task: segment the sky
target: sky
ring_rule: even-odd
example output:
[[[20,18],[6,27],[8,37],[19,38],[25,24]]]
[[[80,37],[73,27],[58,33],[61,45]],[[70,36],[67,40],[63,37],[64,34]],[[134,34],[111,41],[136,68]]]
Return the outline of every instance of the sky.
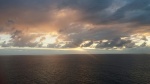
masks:
[[[146,49],[150,47],[150,0],[0,0],[0,48],[6,48],[4,47],[10,48],[14,47],[23,48],[27,47],[34,48],[78,48],[76,47],[85,48],[89,48],[112,49],[121,49],[140,48],[144,48]]]

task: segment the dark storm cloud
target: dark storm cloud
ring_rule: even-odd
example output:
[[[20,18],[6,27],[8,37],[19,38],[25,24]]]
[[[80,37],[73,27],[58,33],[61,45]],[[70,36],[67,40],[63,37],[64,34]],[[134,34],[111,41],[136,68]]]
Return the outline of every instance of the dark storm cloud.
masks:
[[[29,14],[28,19],[31,18],[33,19],[30,19],[28,25],[31,21],[33,23],[31,24],[38,22],[39,19],[41,21],[39,22],[46,21],[47,21],[48,14],[46,13],[50,11],[50,10],[59,9],[69,8],[74,10],[78,10],[82,16],[78,19],[82,21],[82,22],[86,21],[90,22],[94,24],[97,24],[110,23],[115,21],[120,22],[137,22],[143,24],[149,24],[150,20],[150,19],[148,16],[150,13],[150,1],[148,0],[123,0],[125,1],[117,0],[58,0],[60,1],[52,0],[12,0],[0,0],[0,4],[1,14],[6,14],[7,12],[8,17],[15,16],[11,18],[14,18],[18,16],[23,16]],[[119,1],[121,5],[121,2],[125,2],[128,4],[126,4],[122,7],[118,9],[112,14],[110,15],[108,11],[106,13],[106,11],[108,8],[114,10],[112,6],[112,4],[114,4]],[[125,15],[130,14],[127,16]],[[25,18],[22,19],[26,20]],[[28,21],[27,19],[26,23]],[[116,7],[117,9],[117,6]]]
[[[35,42],[35,39],[39,37],[38,35],[28,35],[23,33],[22,31],[17,30],[15,31],[11,34],[11,40],[8,42],[12,45],[10,46],[17,47],[36,47],[38,44],[38,42]]]
[[[97,16],[95,16],[97,13],[103,10],[111,5],[111,4],[113,0],[58,0],[60,1],[52,0],[31,0],[12,0],[14,1],[6,0],[1,0],[0,3],[0,7],[1,11],[0,11],[2,15],[0,15],[4,18],[1,18],[2,21],[6,21],[8,19],[17,19],[18,21],[18,23],[27,25],[32,24],[36,25],[36,24],[44,22],[44,23],[49,21],[50,18],[47,17],[51,16],[51,13],[48,12],[52,12],[54,10],[58,10],[62,9],[69,8],[73,10],[77,10],[81,13],[81,17],[77,19],[81,20],[85,18],[92,17],[93,15],[93,19],[96,19]],[[83,16],[84,15],[86,16]]]
[[[81,14],[79,19],[78,20],[82,22],[90,22],[95,24],[102,23],[101,18],[102,20],[104,16],[105,18],[107,14],[106,14],[103,16],[99,13],[102,12],[112,4],[114,0],[64,0],[59,7],[62,8],[70,8],[76,10],[78,10],[80,13]]]
[[[63,7],[67,7],[72,8],[77,10],[81,10],[81,12],[86,13],[94,13],[98,11],[104,10],[106,8],[111,4],[113,0],[63,0],[63,1],[59,7],[62,8]]]
[[[113,22],[122,23],[126,23],[130,22],[137,23],[143,25],[149,25],[150,21],[149,14],[150,16],[150,0],[123,0],[125,1],[117,0],[64,0],[64,1],[60,7],[66,7],[71,8],[77,10],[79,10],[81,13],[81,18],[78,19],[84,22],[87,22],[85,21],[95,24],[102,24],[106,23],[109,24]],[[119,5],[124,2],[126,4],[117,9],[117,5]],[[112,5],[113,5],[114,3],[116,7],[116,11],[114,6],[114,9]],[[109,15],[110,11],[115,11],[113,12],[115,13],[110,14]],[[115,4],[117,2],[120,2],[120,4]],[[109,12],[108,10],[109,8],[110,10]]]
[[[82,41],[84,40],[76,42],[74,40],[69,42],[65,42],[64,40],[64,42],[60,42],[56,44],[51,44],[46,47],[48,47],[55,48],[53,47],[60,48],[70,48],[83,47],[98,48],[104,48],[108,49],[117,48],[124,48],[122,47],[128,48],[132,48],[137,47],[133,41],[132,43],[132,40],[125,39],[121,39],[119,36],[118,38],[108,39],[106,40],[108,41],[103,42],[103,40],[101,40],[93,41],[94,40]],[[146,45],[144,42],[140,47],[146,46]],[[77,41],[77,39],[75,40]]]
[[[111,48],[109,49],[116,48],[123,48],[123,47],[127,48],[131,48],[135,47],[135,43],[134,43],[130,40],[125,39],[127,40],[123,39],[122,39],[118,37],[119,38],[114,38],[110,40],[102,41],[104,40],[94,41],[84,41],[81,45],[80,47],[85,47],[98,48],[109,48],[107,49]]]
[[[49,6],[51,2],[52,3],[56,0],[31,0],[33,1],[29,0],[0,0],[1,6],[0,4],[0,8],[4,10],[5,9],[15,8],[19,8],[28,9],[26,8],[31,9],[40,9],[38,8],[42,9],[40,8],[45,8]]]
[[[110,12],[105,10],[109,9],[107,8],[114,10],[111,6],[111,0],[106,2],[110,2],[108,6],[107,4],[106,7],[102,9],[93,11],[90,11],[90,10],[83,13],[83,17],[81,19],[82,21],[86,21],[90,22],[94,24],[104,24],[108,23],[106,24],[115,23],[129,23],[127,22],[136,23],[140,26],[141,25],[149,25],[150,23],[150,17],[149,19],[150,11],[150,1],[148,0],[131,0],[126,2],[127,4],[120,8],[114,11],[114,13],[110,14],[109,14]],[[112,2],[112,3],[116,3],[114,2]]]
[[[99,28],[85,29],[81,27],[78,27],[77,30],[70,29],[66,29],[64,32],[60,32],[63,34],[58,38],[63,38],[67,40],[80,40],[82,41],[91,40],[95,41],[93,40],[98,40],[109,39],[109,40],[115,37],[115,38],[117,37],[128,36],[129,32],[127,31],[121,31],[121,33],[119,29],[118,31],[118,28],[109,27]],[[120,28],[122,28],[121,26]]]
[[[149,10],[150,8],[149,3],[150,5],[150,1],[148,0],[123,0],[125,1],[119,0],[58,0],[60,1],[52,0],[9,0],[0,0],[0,6],[2,19],[3,21],[7,19],[19,19],[18,21],[23,23],[19,23],[21,24],[29,25],[33,24],[36,25],[39,23],[43,23],[50,22],[49,18],[47,17],[51,16],[51,14],[52,10],[58,10],[68,8],[74,10],[76,10],[80,12],[80,17],[78,17],[78,21],[82,23],[87,22],[89,22],[93,24],[100,24],[116,22],[125,22],[123,23],[130,22],[137,22],[141,24],[149,24],[150,20],[149,16],[150,12]],[[119,5],[126,2],[127,4],[120,6],[122,8],[117,9],[117,5]],[[109,11],[113,11],[114,9],[114,13],[111,14]],[[116,4],[114,4],[118,2],[120,3]],[[5,16],[6,18],[2,17]],[[116,7],[116,11],[115,9]]]
[[[116,11],[113,15],[112,15],[110,20],[112,21],[125,22],[135,22],[142,25],[143,23],[143,25],[146,24],[148,25],[150,22],[150,16],[149,18],[150,10],[150,0],[132,0],[132,1]]]
[[[120,38],[115,38],[113,39],[103,43],[101,43],[99,47],[102,48],[100,47],[107,48],[120,47],[124,47],[124,46],[129,48],[133,48],[134,46],[134,42],[133,44],[131,40],[124,40]]]
[[[65,40],[70,40],[72,41],[72,45],[77,45],[73,47],[80,47],[78,46],[85,47],[91,47],[89,46],[93,44],[93,41],[97,41],[104,40],[104,39],[109,40],[109,42],[101,43],[101,46],[96,47],[98,48],[105,48],[103,47],[109,48],[118,47],[122,47],[124,46],[129,48],[130,46],[130,48],[134,46],[130,40],[122,40],[121,37],[125,36],[129,37],[128,36],[129,33],[127,31],[125,32],[122,31],[121,33],[119,29],[118,31],[118,28],[112,28],[114,27],[110,28],[112,27],[108,28],[106,27],[101,29],[97,28],[83,30],[85,29],[81,27],[77,27],[80,29],[74,30],[72,32],[72,28],[71,30],[69,29],[65,29],[67,30],[60,32],[63,34],[57,39],[61,39],[63,38]],[[84,42],[86,41],[88,41],[86,40],[91,40],[87,43]],[[70,33],[70,34],[67,33],[71,32]]]
[[[150,22],[150,0],[0,0],[0,33],[5,32],[9,33],[12,37],[11,36],[11,41],[15,47],[16,46],[22,47],[29,46],[35,46],[38,44],[31,41],[38,37],[33,35],[32,36],[27,34],[28,32],[32,31],[32,33],[37,33],[37,31],[44,32],[42,33],[49,32],[54,32],[51,30],[55,30],[59,35],[59,39],[70,40],[74,43],[70,43],[66,45],[71,46],[71,45],[75,46],[79,46],[83,41],[90,40],[94,41],[97,40],[101,40],[106,39],[111,40],[114,38],[119,38],[124,36],[128,36],[133,33],[141,33],[150,32],[149,27],[145,27],[145,25],[149,26]],[[119,47],[125,45],[123,44],[128,44],[128,47],[130,42],[128,41],[123,41],[119,39],[115,39],[115,40],[120,42],[120,44],[116,44],[116,42],[112,41],[111,41],[109,45],[103,45],[112,47],[116,46]],[[91,24],[94,26],[87,28],[85,27],[86,24]],[[69,25],[73,23],[75,23],[75,25]],[[130,25],[125,25],[130,22]],[[43,42],[44,38],[40,40]],[[78,25],[82,25],[83,26],[78,26]],[[50,46],[54,46],[52,45],[47,45]],[[40,46],[43,44],[39,45]]]

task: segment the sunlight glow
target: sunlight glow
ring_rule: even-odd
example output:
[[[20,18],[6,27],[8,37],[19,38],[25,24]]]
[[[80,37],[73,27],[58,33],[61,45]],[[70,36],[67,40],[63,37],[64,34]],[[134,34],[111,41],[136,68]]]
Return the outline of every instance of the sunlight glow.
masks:
[[[43,42],[44,45],[51,44],[55,43],[57,38],[58,37],[53,37],[49,35],[47,35],[46,37],[45,35],[45,40]]]
[[[11,36],[8,34],[0,34],[0,43],[5,41],[8,42],[9,41]]]

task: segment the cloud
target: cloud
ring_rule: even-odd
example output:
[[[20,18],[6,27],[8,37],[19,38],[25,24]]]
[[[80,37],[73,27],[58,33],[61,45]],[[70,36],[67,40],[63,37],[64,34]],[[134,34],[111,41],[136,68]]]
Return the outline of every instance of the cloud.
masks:
[[[41,42],[45,40],[47,38],[43,37],[42,37],[39,42]]]
[[[117,38],[110,39],[106,40],[96,40],[98,41],[90,40],[86,41],[82,40],[78,40],[66,41],[61,41],[57,43],[51,44],[50,44],[46,47],[51,48],[74,48],[79,47],[83,48],[81,47],[88,48],[104,48],[108,49],[119,48],[132,48],[137,47],[134,42],[131,41],[133,40],[127,39],[123,39],[119,37]],[[143,46],[146,47],[146,45],[144,45],[144,42],[141,46],[142,48]]]
[[[144,36],[140,39],[142,40],[147,41],[149,40],[145,37],[147,36]]]
[[[38,45],[39,46],[43,46],[40,42],[44,40],[44,38],[41,39],[39,43],[34,42],[34,40],[40,35],[33,35],[30,33],[54,33],[58,36],[58,40],[69,41],[73,42],[65,45],[67,47],[68,47],[78,46],[83,42],[87,40],[97,41],[106,39],[108,40],[112,40],[109,45],[107,42],[102,44],[105,47],[115,47],[113,46],[121,47],[126,45],[126,47],[131,47],[135,44],[133,44],[129,41],[126,41],[119,39],[126,36],[128,37],[133,34],[139,33],[143,34],[144,33],[149,33],[150,31],[149,27],[150,21],[149,15],[150,13],[150,1],[148,0],[43,0],[7,0],[0,0],[0,33],[6,33],[11,35],[11,41],[9,42],[13,43],[13,46],[17,46],[22,47],[29,46],[33,47]],[[143,40],[147,40],[143,36]],[[120,38],[118,39],[112,39],[114,38]],[[48,45],[49,47],[54,45]]]
[[[79,46],[82,47],[88,47],[92,45],[93,43],[93,41],[85,41]]]
[[[9,41],[12,45],[14,47],[36,47],[38,44],[38,42],[35,42],[36,38],[40,37],[37,35],[27,35],[22,32],[22,31],[17,30],[15,31],[11,34],[11,40]]]
[[[70,41],[64,41],[58,42],[55,44],[49,44],[48,47],[61,48],[73,48],[80,47],[80,44],[83,42],[80,40],[74,40]]]
[[[149,25],[150,21],[150,18],[148,18],[149,12],[150,14],[149,8],[150,10],[150,5],[149,7],[150,1],[148,0],[141,0],[143,1],[139,0],[131,0],[130,2],[121,8],[116,11],[111,17],[112,19],[109,20],[120,22],[131,22],[136,23],[142,25]]]
[[[139,46],[141,47],[146,47],[147,43],[145,41],[144,43]]]
[[[55,48],[56,44],[49,44],[48,43],[47,48]]]
[[[109,49],[116,48],[125,48],[123,47],[128,48],[134,48],[135,47],[135,43],[130,40],[124,39],[122,39],[118,37],[119,38],[115,38],[110,40],[101,40],[92,42],[92,44],[91,44],[87,47],[96,48],[111,48]]]
[[[90,13],[98,11],[100,11],[106,8],[111,4],[113,0],[98,0],[100,1],[94,0],[81,0],[83,1],[79,0],[74,0],[76,1],[72,0],[64,0],[59,7],[61,8],[65,7],[69,7],[70,9],[70,7],[74,9],[84,11],[82,12]]]
[[[3,43],[2,41],[1,45],[0,43],[1,47],[11,47],[11,44],[6,42],[5,40]]]

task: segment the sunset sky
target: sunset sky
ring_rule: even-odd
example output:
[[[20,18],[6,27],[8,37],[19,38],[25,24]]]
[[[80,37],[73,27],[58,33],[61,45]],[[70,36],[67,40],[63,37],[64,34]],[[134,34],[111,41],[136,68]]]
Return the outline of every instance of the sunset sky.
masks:
[[[150,0],[0,0],[0,47],[3,48],[17,47],[22,48],[26,47],[39,48],[76,48],[78,47],[87,48],[114,49],[142,48],[149,49],[150,45]]]

